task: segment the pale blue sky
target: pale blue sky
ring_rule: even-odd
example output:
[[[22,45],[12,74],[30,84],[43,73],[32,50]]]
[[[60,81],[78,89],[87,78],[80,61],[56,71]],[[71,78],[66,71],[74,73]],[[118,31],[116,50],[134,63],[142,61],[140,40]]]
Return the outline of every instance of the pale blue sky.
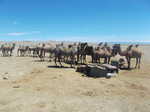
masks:
[[[150,41],[150,0],[0,0],[0,40],[53,40],[86,41],[96,42],[101,41]]]

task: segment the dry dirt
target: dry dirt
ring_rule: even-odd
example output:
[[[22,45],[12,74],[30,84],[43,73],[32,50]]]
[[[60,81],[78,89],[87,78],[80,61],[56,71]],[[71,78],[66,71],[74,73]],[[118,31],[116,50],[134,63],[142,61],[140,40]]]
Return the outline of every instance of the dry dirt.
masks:
[[[141,69],[133,70],[129,71],[125,70],[120,72],[118,76],[109,79],[103,78],[95,78],[83,77],[82,74],[75,72],[75,69],[69,68],[53,68],[54,62],[39,62],[37,58],[27,57],[15,57],[17,56],[9,57],[0,57],[0,112],[150,112],[150,51],[150,46],[142,46],[142,48],[144,55],[142,59]]]

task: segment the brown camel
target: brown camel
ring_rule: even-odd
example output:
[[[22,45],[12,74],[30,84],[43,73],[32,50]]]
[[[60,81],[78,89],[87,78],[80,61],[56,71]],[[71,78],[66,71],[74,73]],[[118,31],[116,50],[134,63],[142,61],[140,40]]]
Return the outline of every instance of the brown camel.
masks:
[[[104,43],[100,43],[96,49],[95,49],[93,54],[94,58],[94,62],[95,60],[97,63],[97,59],[100,64],[100,58],[104,58],[104,60],[105,58],[104,63],[109,63],[112,56],[112,50],[107,44],[106,42],[103,46],[102,44]]]
[[[75,45],[70,45],[67,47],[66,48],[62,42],[61,44],[57,44],[55,50],[54,48],[55,60],[54,58],[55,62],[55,63],[57,67],[57,63],[56,63],[58,59],[59,64],[60,62],[61,68],[62,66],[61,62],[63,61],[62,58],[63,60],[66,56],[68,59],[66,60],[70,59],[70,66],[72,69],[73,65],[75,65],[76,58],[75,57],[77,54],[77,46]]]
[[[134,45],[136,46],[130,45],[128,46],[126,50],[122,51],[120,44],[115,44],[113,47],[113,53],[115,56],[118,52],[120,56],[125,56],[128,64],[128,69],[130,69],[131,63],[131,59],[134,58],[136,59],[136,63],[135,68],[138,68],[136,67],[140,68],[141,61],[142,53],[139,49],[138,46],[140,45]]]

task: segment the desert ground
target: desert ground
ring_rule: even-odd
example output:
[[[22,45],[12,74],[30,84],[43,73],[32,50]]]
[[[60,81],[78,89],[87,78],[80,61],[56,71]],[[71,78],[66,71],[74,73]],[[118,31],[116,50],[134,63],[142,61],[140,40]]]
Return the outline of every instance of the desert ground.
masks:
[[[140,47],[143,52],[142,62],[141,65],[141,69],[126,70],[122,70],[117,76],[109,79],[103,78],[92,78],[83,76],[81,73],[75,72],[75,69],[71,68],[53,68],[54,62],[47,62],[49,61],[40,62],[38,58],[26,57],[16,57],[16,49],[14,52],[12,57],[0,57],[0,112],[150,112],[150,51],[150,45],[142,45]],[[70,65],[64,65],[69,66]]]

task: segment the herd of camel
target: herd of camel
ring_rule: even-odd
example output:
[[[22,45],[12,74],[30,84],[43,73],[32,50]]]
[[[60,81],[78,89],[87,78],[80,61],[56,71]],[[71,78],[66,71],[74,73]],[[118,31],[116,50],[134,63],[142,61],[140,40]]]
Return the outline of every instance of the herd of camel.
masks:
[[[104,63],[105,63],[109,64],[112,57],[114,57],[117,55],[124,56],[128,65],[128,68],[132,67],[131,66],[131,60],[132,58],[136,59],[135,69],[136,67],[140,68],[142,53],[139,49],[139,45],[130,45],[124,50],[123,51],[120,44],[115,44],[112,46],[110,46],[106,43],[100,43],[97,45],[96,46],[90,45],[87,43],[74,43],[66,46],[63,42],[55,45],[54,45],[47,43],[40,43],[35,46],[23,45],[19,45],[17,48],[17,55],[20,56],[29,56],[38,57],[42,60],[40,61],[44,61],[45,58],[48,54],[49,59],[54,59],[56,66],[58,61],[60,65],[62,68],[62,62],[69,62],[72,68],[75,64],[82,63],[82,64],[86,63],[86,56],[91,56],[91,62],[94,63],[101,63],[100,59],[104,58]],[[14,43],[5,43],[0,46],[0,50],[2,54],[2,56],[12,56],[13,51],[15,48],[16,44]]]

